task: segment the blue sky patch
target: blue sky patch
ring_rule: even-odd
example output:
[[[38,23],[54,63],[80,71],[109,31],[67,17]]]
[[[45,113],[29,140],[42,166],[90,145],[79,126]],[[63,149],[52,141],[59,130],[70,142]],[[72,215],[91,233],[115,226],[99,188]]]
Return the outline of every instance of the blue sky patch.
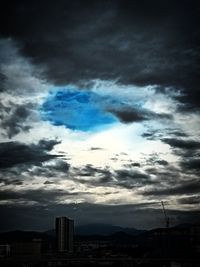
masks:
[[[117,122],[118,120],[115,116],[107,111],[106,110],[104,97],[101,96],[91,91],[85,90],[80,90],[73,88],[61,88],[54,90],[50,91],[48,96],[42,106],[40,110],[42,119],[50,121],[54,125],[63,125],[71,129],[76,130],[87,131],[96,129]]]

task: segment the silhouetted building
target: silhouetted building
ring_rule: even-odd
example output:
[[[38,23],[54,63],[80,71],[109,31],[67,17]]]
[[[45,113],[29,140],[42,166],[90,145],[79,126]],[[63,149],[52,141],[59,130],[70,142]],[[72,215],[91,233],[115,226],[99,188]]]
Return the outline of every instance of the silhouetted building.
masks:
[[[10,255],[10,245],[8,244],[1,244],[0,247],[0,259],[2,257],[6,257]]]
[[[56,233],[57,251],[60,252],[72,252],[73,250],[74,229],[74,221],[66,217],[60,217],[56,218]]]

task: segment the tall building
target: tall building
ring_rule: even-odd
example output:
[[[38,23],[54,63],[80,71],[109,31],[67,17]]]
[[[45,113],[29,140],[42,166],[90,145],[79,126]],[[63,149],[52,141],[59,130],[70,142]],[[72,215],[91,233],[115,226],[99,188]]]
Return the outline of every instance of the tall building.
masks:
[[[74,229],[74,221],[66,217],[60,217],[56,218],[56,234],[57,248],[58,252],[72,252],[73,250]]]

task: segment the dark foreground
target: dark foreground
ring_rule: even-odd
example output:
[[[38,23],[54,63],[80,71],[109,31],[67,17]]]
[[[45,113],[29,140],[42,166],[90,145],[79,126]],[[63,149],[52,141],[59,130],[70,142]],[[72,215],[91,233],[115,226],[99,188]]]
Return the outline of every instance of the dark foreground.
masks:
[[[75,236],[74,249],[70,252],[57,253],[55,245],[55,236],[44,233],[32,232],[27,232],[17,231],[0,234],[0,267],[43,267],[50,266],[55,267],[59,266],[63,267],[78,266],[88,267],[93,266],[98,266],[143,267],[151,266],[156,267],[200,267],[200,225],[193,225],[188,227],[161,229],[156,229],[144,232],[134,236],[123,232],[119,232],[109,236]]]

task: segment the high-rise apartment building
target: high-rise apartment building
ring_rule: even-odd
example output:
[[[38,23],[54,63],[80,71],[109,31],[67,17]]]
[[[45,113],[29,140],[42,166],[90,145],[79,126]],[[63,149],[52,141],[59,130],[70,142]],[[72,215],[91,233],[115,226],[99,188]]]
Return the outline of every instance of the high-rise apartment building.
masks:
[[[60,217],[56,218],[56,232],[57,250],[59,252],[72,252],[73,250],[74,229],[74,221],[66,217]]]

